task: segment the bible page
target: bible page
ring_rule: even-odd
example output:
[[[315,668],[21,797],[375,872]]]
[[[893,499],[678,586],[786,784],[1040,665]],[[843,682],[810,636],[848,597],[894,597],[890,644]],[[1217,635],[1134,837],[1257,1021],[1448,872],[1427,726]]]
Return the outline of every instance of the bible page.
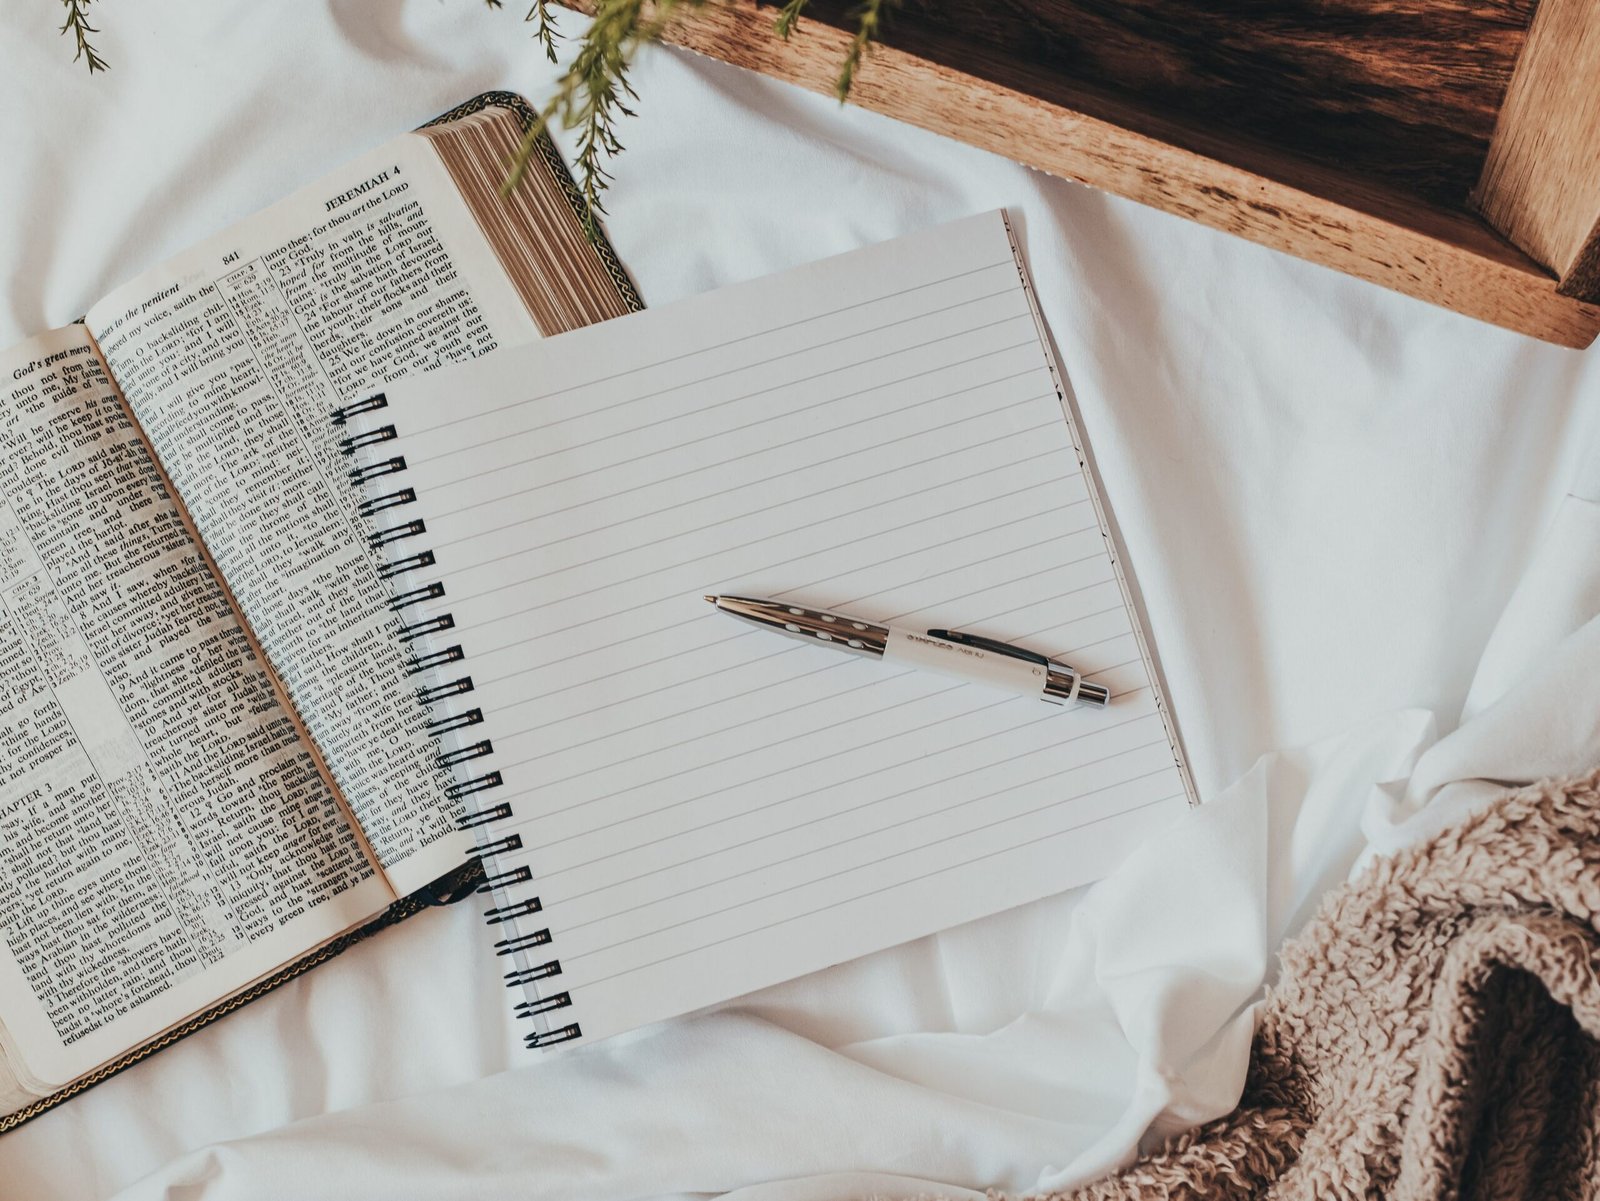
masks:
[[[470,765],[502,779],[490,799],[514,812],[485,827],[495,879],[527,879],[496,900],[497,937],[538,994],[522,1014],[546,1010],[540,1042],[600,1037],[692,1009],[1090,881],[1190,805],[1188,782],[1089,472],[1083,467],[1045,334],[1002,215],[992,213],[391,386],[386,408],[358,422],[394,426],[399,437],[361,450],[366,465],[403,455],[404,475],[373,480],[374,494],[403,483],[416,497],[373,518],[380,529],[423,519],[444,596],[411,617],[449,613],[462,658],[429,676],[443,721],[452,679],[468,677],[491,755]],[[1062,660],[1111,691],[1107,709],[1063,708],[753,629],[708,607],[705,593],[775,598],[900,627],[963,629]]]
[[[74,325],[0,353],[0,933],[0,1011],[7,1057],[34,1090],[52,1091],[379,912],[392,900],[308,752],[120,403],[87,333]]]
[[[121,288],[89,312],[88,324],[222,573],[398,893],[409,893],[462,864],[471,849],[426,730],[394,636],[395,622],[365,538],[331,423],[332,410],[381,382],[539,337],[537,328],[427,140],[408,134]]]

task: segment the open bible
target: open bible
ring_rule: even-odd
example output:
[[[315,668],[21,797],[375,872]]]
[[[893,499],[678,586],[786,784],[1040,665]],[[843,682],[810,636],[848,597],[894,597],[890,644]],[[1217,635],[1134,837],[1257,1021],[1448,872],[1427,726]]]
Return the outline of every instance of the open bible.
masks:
[[[356,161],[109,294],[78,323],[0,351],[0,1054],[0,1130],[19,1123],[427,902],[479,887],[467,806],[436,746],[399,645],[382,556],[370,543],[327,415],[380,383],[627,312],[639,303],[610,250],[585,236],[576,192],[548,141],[510,197],[497,196],[506,161],[534,114],[517,96],[488,94]]]

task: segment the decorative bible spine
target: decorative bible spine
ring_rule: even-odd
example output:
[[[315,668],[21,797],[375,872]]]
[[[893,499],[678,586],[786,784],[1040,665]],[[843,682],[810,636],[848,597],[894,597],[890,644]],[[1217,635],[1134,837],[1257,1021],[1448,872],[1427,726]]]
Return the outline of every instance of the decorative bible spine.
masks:
[[[407,467],[403,454],[384,456],[382,444],[397,439],[396,427],[373,415],[389,407],[385,393],[380,393],[333,411],[334,427],[350,430],[339,441],[340,452],[353,463],[347,479],[361,493],[360,514],[372,523],[367,541],[380,560],[378,572],[390,591],[389,609],[399,617],[398,635],[407,647],[407,674],[417,680],[417,696],[438,749],[434,765],[451,780],[445,787],[447,798],[461,803],[460,827],[473,833],[486,878],[476,891],[491,896],[485,921],[503,929],[493,948],[512,965],[504,977],[508,988],[523,990],[525,997],[513,1010],[537,1027],[525,1037],[526,1046],[540,1048],[578,1039],[583,1035],[578,1020],[556,1024],[574,1004],[569,990],[543,991],[562,974],[560,960],[543,957],[554,940],[548,926],[526,930],[521,923],[543,910],[528,865],[502,870],[497,857],[522,848],[521,835],[514,830],[501,833],[497,825],[514,817],[510,803],[493,799],[493,792],[505,784],[500,772],[491,767],[494,745],[475,728],[484,725],[483,710],[462,699],[475,691],[462,646],[448,639],[456,620],[441,604],[447,600],[443,581],[424,581],[424,573],[436,564],[433,551],[425,547],[427,528],[424,518],[412,515],[419,496],[404,480]]]

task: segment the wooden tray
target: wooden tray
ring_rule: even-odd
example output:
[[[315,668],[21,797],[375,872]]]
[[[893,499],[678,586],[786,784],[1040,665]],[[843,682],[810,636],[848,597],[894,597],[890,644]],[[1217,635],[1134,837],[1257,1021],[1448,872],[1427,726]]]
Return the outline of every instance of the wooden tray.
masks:
[[[1178,214],[1481,319],[1570,347],[1586,347],[1600,330],[1600,0],[903,0],[854,83],[852,102],[1068,178]],[[774,9],[734,0],[686,13],[667,28],[667,41],[816,90],[830,93],[848,37],[854,0],[813,0],[788,43],[772,34]]]

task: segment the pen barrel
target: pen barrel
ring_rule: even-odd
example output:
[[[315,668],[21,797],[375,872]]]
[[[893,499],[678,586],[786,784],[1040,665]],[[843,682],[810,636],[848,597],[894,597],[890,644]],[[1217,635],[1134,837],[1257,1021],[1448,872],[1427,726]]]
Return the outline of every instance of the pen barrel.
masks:
[[[890,628],[883,661],[934,672],[1018,695],[1041,699],[1057,699],[1045,696],[1052,672],[1046,664],[1008,656],[978,647],[958,643],[915,630]]]
[[[1097,707],[1103,707],[1109,704],[1110,692],[1104,685],[1087,681],[1072,671],[1056,665],[1049,671],[1043,699],[1058,704],[1081,704]]]
[[[874,658],[882,656],[888,631],[886,627],[840,614],[799,605],[751,598],[724,596],[715,599],[719,611],[772,631],[798,640],[825,643],[838,650]]]
[[[1104,707],[1110,696],[1105,686],[1083,680],[1072,668],[1039,655],[974,635],[940,629],[927,631],[883,626],[846,615],[792,603],[733,596],[706,596],[721,612],[796,640],[825,643],[835,649],[883,660],[1059,705],[1084,704]]]

